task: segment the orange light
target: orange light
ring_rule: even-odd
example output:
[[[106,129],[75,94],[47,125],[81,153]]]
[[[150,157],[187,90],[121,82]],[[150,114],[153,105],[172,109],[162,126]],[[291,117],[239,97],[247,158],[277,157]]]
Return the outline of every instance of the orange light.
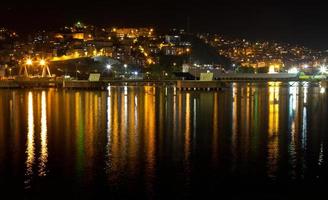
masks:
[[[40,65],[42,66],[46,65],[46,61],[43,59],[40,60]]]
[[[26,61],[26,65],[32,65],[33,63],[34,62],[30,59],[27,59]]]

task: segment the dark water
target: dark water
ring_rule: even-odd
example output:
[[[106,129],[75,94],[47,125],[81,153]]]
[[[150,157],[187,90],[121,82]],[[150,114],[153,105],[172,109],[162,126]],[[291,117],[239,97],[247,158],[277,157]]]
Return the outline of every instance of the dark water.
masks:
[[[93,199],[102,195],[111,199],[171,199],[204,198],[213,195],[220,199],[246,199],[269,199],[301,197],[311,197],[325,193],[324,187],[328,180],[328,131],[327,95],[323,89],[291,82],[291,86],[283,86],[278,83],[256,85],[244,84],[234,84],[232,89],[218,92],[178,92],[171,88],[151,87],[111,87],[108,92],[88,91],[41,90],[0,90],[0,195],[23,196],[28,199],[39,199],[64,198],[79,199],[84,198]]]

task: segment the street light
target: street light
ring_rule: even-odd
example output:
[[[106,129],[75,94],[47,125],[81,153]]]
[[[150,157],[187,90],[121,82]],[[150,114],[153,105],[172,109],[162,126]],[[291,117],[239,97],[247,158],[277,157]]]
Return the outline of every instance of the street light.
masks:
[[[110,77],[110,72],[109,74],[110,70],[111,72],[112,66],[111,64],[107,64],[105,67],[105,68],[102,73],[106,71],[106,69],[109,77]],[[112,74],[116,73],[114,72],[116,71],[112,71]],[[115,79],[115,76],[114,77]]]
[[[41,66],[45,66],[46,65],[46,61],[43,59],[41,59],[39,63]]]
[[[27,65],[31,66],[33,63],[32,59],[28,58],[26,61],[26,65]]]
[[[50,70],[45,59],[41,59],[39,62],[39,63],[42,68],[42,77],[46,77],[48,75],[50,78],[51,76]]]
[[[19,75],[22,75],[22,71],[24,75],[25,76],[27,76],[25,77],[29,76],[28,71],[28,66],[31,66],[33,63],[31,59],[29,57],[27,60],[26,58],[25,64],[21,66],[19,71]]]
[[[127,72],[126,70],[128,66],[127,64],[122,65],[124,66],[124,74],[128,73]]]

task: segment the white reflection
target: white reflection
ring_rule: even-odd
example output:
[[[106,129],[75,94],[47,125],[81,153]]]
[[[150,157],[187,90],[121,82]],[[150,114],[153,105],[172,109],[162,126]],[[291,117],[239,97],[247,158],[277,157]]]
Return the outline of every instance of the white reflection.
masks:
[[[293,84],[294,85],[289,87],[289,120],[290,128],[291,140],[289,146],[290,161],[292,168],[292,172],[291,170],[292,176],[292,178],[295,178],[296,170],[295,172],[296,162],[296,155],[297,157],[296,148],[296,142],[297,136],[296,138],[297,130],[296,128],[297,124],[298,111],[297,107],[298,101],[299,86],[298,82],[296,82]]]
[[[33,97],[32,92],[29,92],[28,95],[28,125],[27,144],[27,149],[26,151],[27,155],[26,166],[26,176],[30,177],[33,173],[33,166],[35,159],[35,153],[34,134],[34,122],[33,103]],[[26,180],[26,184],[29,184],[30,180],[28,180],[30,179]]]
[[[294,152],[295,150],[295,143],[296,125],[297,110],[297,106],[298,98],[297,100],[298,91],[299,87],[297,82],[295,82],[289,89],[289,96],[290,94],[289,101],[289,122],[291,125],[291,151]]]
[[[308,89],[308,82],[306,82],[303,87],[303,94],[304,96],[303,101],[305,105],[307,103]]]
[[[290,87],[290,103],[289,101],[290,105],[289,106],[293,109],[291,110],[289,111],[293,113],[290,113],[290,115],[294,113],[296,109],[297,103],[298,88],[298,84],[296,81],[293,85],[293,86]]]
[[[302,149],[305,149],[306,145],[306,141],[307,137],[306,138],[307,130],[307,119],[306,121],[307,115],[307,109],[305,105],[303,108],[303,112],[302,127],[302,134],[301,138],[302,144]]]
[[[128,89],[127,86],[124,86],[124,94],[126,97],[128,93]]]
[[[48,159],[47,137],[47,116],[46,99],[46,95],[45,91],[42,92],[41,101],[41,152],[39,168],[39,176],[46,176],[46,167]]]
[[[321,143],[320,147],[320,151],[319,155],[318,164],[320,167],[323,163],[323,144]]]

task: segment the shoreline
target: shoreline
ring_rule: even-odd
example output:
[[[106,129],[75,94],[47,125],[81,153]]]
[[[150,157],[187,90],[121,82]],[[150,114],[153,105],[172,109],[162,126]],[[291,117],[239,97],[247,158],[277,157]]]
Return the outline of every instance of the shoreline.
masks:
[[[102,80],[98,81],[78,80],[69,80],[46,78],[42,78],[38,79],[33,79],[11,80],[0,80],[0,89],[6,89],[45,88],[72,89],[100,90],[106,90],[110,86],[163,86],[176,87],[177,90],[220,90],[225,89],[231,87],[232,83],[259,84],[263,83],[265,84],[274,82],[275,83],[288,84],[291,82],[301,82],[308,83],[311,85],[319,85],[322,87],[328,88],[328,80],[312,80],[290,79],[278,79],[256,80],[216,80],[210,81],[188,80]]]

